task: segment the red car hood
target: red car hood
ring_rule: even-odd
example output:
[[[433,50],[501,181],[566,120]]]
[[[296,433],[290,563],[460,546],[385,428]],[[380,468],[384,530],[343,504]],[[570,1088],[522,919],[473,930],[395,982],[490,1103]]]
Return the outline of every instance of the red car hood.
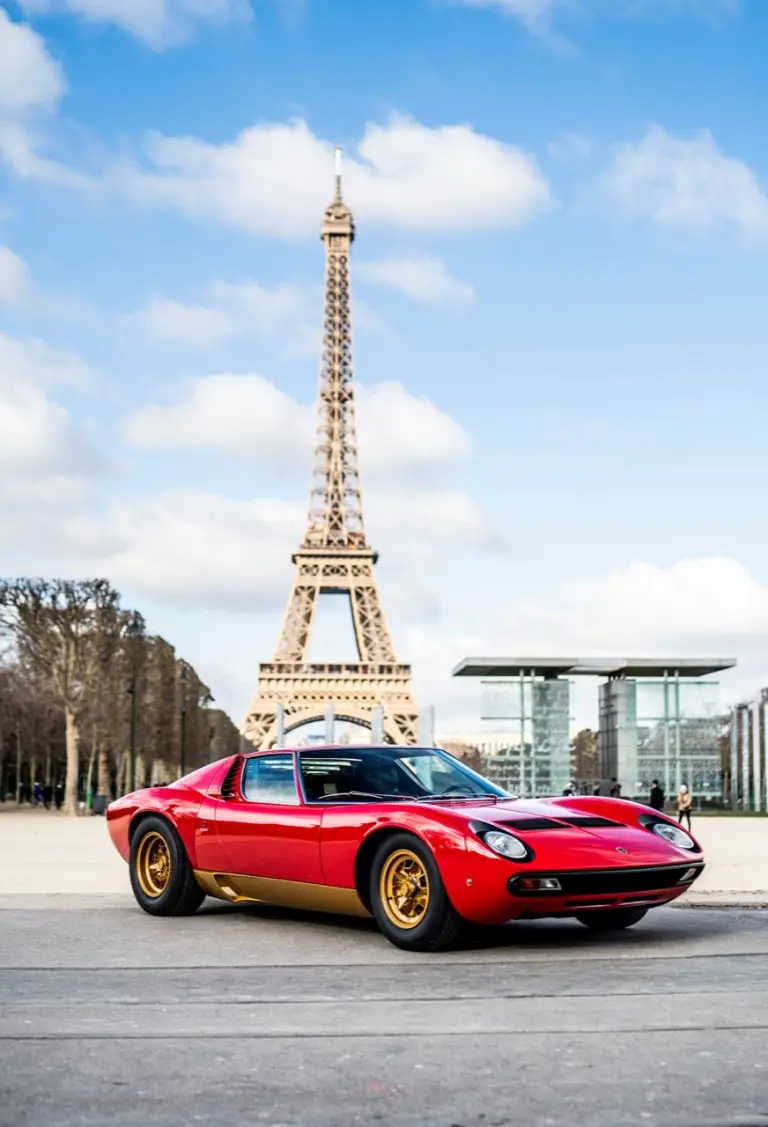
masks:
[[[504,801],[453,802],[439,805],[444,810],[449,807],[468,821],[496,825],[519,836],[535,852],[536,868],[581,869],[652,866],[685,862],[696,863],[702,860],[702,853],[676,847],[637,823],[638,813],[652,811],[627,803],[625,810],[616,809],[619,804],[610,803],[611,809],[603,814],[545,801],[512,799]]]

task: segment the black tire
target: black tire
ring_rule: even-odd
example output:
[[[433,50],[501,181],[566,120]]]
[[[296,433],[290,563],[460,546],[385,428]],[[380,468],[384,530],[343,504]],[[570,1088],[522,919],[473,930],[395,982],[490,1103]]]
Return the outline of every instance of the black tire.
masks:
[[[129,866],[132,889],[139,905],[147,913],[158,916],[178,916],[191,915],[201,906],[206,894],[197,883],[185,849],[175,829],[163,818],[153,815],[142,819],[135,832],[131,844]],[[169,871],[165,881],[147,873],[147,859],[152,849],[158,858],[164,855],[160,841],[164,842]]]
[[[577,914],[575,918],[580,922],[592,930],[599,931],[606,931],[623,930],[632,926],[640,921],[647,913],[648,909],[640,908],[594,910],[589,912]]]
[[[371,867],[369,893],[373,915],[381,931],[395,946],[408,951],[433,951],[444,950],[454,945],[464,932],[465,922],[454,909],[447,895],[437,863],[431,851],[420,839],[403,831],[387,838],[377,850]],[[388,912],[382,892],[382,875],[398,854],[412,854],[419,860],[426,876],[428,901],[422,917],[415,925],[399,925]]]

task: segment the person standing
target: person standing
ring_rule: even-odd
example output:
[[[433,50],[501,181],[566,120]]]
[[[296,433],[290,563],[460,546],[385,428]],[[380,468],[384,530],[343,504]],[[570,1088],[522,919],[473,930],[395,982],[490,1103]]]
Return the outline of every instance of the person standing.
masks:
[[[663,789],[659,784],[658,780],[654,779],[651,786],[649,800],[649,804],[652,809],[659,811],[663,811],[664,807],[665,797]]]
[[[621,798],[621,784],[618,782],[616,777],[612,777],[611,782],[610,792],[610,797],[615,798]]]
[[[691,817],[692,797],[686,785],[681,785],[677,799],[678,818],[679,824],[683,824],[683,819],[686,818],[689,831],[691,828]]]

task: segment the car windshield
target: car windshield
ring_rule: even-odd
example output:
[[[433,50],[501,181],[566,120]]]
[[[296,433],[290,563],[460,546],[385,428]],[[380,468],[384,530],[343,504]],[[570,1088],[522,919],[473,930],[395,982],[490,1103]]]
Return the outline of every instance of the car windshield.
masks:
[[[306,797],[309,802],[369,801],[381,798],[428,800],[442,796],[454,798],[478,797],[511,798],[509,794],[442,750],[392,746],[300,751],[299,756],[300,772]]]

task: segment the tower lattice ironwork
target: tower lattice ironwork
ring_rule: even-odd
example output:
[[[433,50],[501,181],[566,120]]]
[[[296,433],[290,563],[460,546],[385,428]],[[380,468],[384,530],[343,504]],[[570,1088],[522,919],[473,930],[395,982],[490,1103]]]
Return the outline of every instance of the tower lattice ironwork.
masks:
[[[350,298],[350,248],[355,236],[352,214],[342,199],[339,154],[337,150],[335,198],[325,212],[321,232],[326,254],[323,337],[318,408],[319,418],[307,528],[301,547],[292,557],[297,570],[273,662],[260,664],[258,689],[243,726],[243,734],[259,747],[272,747],[277,737],[279,707],[283,705],[286,731],[324,717],[327,704],[333,703],[336,718],[370,725],[375,708],[383,707],[385,737],[401,746],[417,742],[418,711],[413,694],[410,665],[398,664],[381,605],[374,570],[379,555],[368,545],[365,532],[356,439]],[[341,594],[349,599],[359,660],[351,663],[307,663],[306,658],[320,595]]]

